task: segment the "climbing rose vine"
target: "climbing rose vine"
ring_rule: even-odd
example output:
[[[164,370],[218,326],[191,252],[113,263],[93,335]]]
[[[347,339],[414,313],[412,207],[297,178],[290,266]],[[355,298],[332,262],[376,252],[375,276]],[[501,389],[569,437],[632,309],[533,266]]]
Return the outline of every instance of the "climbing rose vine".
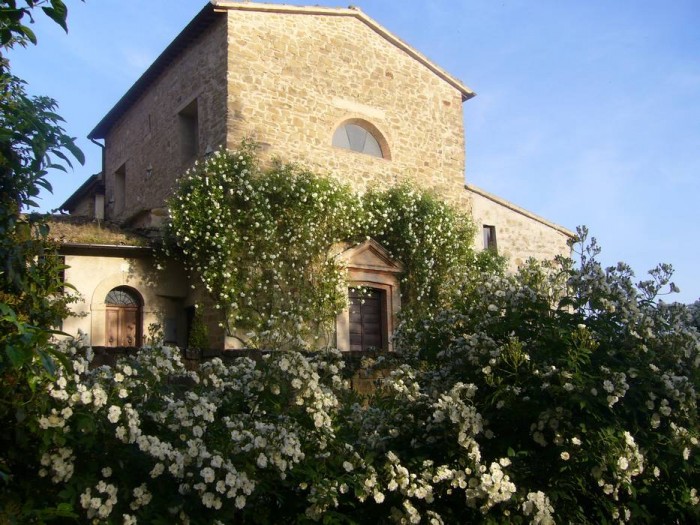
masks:
[[[369,238],[379,241],[405,269],[401,282],[404,318],[416,319],[448,303],[454,283],[488,265],[497,266],[496,258],[487,253],[477,255],[472,248],[474,230],[468,217],[428,193],[405,186],[371,191],[361,196],[334,179],[317,176],[297,166],[277,163],[267,169],[259,167],[252,144],[244,143],[238,152],[216,152],[204,163],[196,165],[180,179],[177,191],[170,202],[169,245],[166,255],[179,257],[191,274],[198,276],[212,304],[220,313],[223,324],[248,347],[301,349],[309,342],[320,348],[332,343],[335,317],[345,307],[345,270],[336,258],[339,246],[349,247]]]
[[[263,172],[259,167],[251,145],[244,144],[239,152],[218,152],[202,165],[197,165],[180,180],[179,188],[171,202],[170,236],[174,241],[173,253],[180,255],[188,270],[199,277],[230,333],[245,338],[246,344],[256,347],[276,347],[297,348],[310,338],[328,337],[334,316],[342,307],[344,299],[337,286],[343,275],[342,270],[329,255],[330,247],[351,235],[354,218],[360,210],[360,201],[343,186],[328,179],[321,179],[295,166],[277,166]]]

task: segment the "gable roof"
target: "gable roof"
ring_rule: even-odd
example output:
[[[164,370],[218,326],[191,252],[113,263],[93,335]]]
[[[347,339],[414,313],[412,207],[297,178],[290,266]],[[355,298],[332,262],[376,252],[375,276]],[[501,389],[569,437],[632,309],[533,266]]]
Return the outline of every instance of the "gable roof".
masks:
[[[105,190],[103,175],[101,172],[92,175],[58,208],[61,210],[72,212],[81,200],[95,194],[104,194]]]
[[[440,67],[414,48],[409,45],[368,16],[357,7],[353,6],[346,8],[334,8],[317,6],[294,6],[290,5],[242,2],[237,2],[226,0],[212,0],[215,11],[235,10],[277,13],[318,15],[354,18],[365,24],[376,33],[396,47],[400,49],[430,70],[443,80],[458,90],[462,95],[463,102],[476,94],[458,79]]]
[[[357,8],[334,8],[315,6],[304,7],[280,4],[271,4],[248,2],[236,2],[224,0],[211,0],[207,4],[158,57],[152,64],[102,119],[88,135],[90,139],[104,138],[109,130],[129,107],[137,101],[155,79],[172,63],[174,59],[208,28],[220,14],[229,10],[250,11],[304,15],[317,15],[355,18],[366,25],[380,36],[424,66],[460,92],[464,102],[476,94],[458,79],[441,68],[421,53],[400,39]]]

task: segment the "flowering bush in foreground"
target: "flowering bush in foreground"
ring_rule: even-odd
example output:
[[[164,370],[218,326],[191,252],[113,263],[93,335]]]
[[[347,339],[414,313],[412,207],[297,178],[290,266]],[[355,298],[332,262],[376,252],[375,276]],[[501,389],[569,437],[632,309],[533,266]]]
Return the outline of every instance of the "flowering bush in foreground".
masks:
[[[89,369],[89,350],[69,346],[73,370],[66,370],[44,387],[45,401],[33,415],[32,429],[41,440],[32,482],[35,504],[69,503],[77,514],[96,523],[226,523],[237,520],[254,523],[317,521],[379,523],[383,522],[430,523],[450,522],[470,516],[534,513],[545,515],[550,511],[545,495],[530,494],[522,509],[517,506],[516,487],[508,474],[509,458],[483,458],[477,439],[483,423],[473,404],[475,387],[457,382],[444,392],[421,393],[417,371],[402,365],[390,374],[375,402],[365,405],[351,393],[342,375],[343,359],[338,351],[304,355],[293,352],[273,352],[256,361],[243,358],[227,364],[218,359],[203,364],[199,372],[186,372],[176,353],[166,347],[152,347],[112,367]]]
[[[468,290],[452,309],[444,311],[415,331],[405,330],[399,345],[414,366],[427,370],[422,378],[423,388],[445,391],[458,381],[475,385],[473,401],[483,418],[484,440],[478,441],[483,454],[511,458],[510,474],[516,485],[532,492],[544,492],[559,519],[575,523],[648,522],[662,517],[667,523],[691,523],[700,520],[698,501],[700,456],[700,424],[697,404],[700,381],[700,341],[697,331],[687,323],[687,307],[657,302],[658,293],[670,286],[670,268],[664,264],[651,272],[651,279],[634,285],[632,271],[624,264],[605,269],[594,259],[598,251],[595,241],[581,248],[579,267],[566,258],[546,268],[532,263],[513,276],[487,276],[480,282],[468,284]],[[582,241],[586,230],[579,230]]]
[[[89,368],[90,350],[68,345],[72,369],[62,370],[54,379],[37,385],[37,395],[28,408],[22,430],[34,440],[24,447],[27,464],[16,486],[25,488],[25,505],[54,508],[99,523],[491,523],[645,523],[662,517],[667,523],[690,523],[699,521],[697,392],[700,349],[697,331],[684,323],[686,308],[655,302],[656,295],[668,282],[667,267],[658,268],[650,281],[633,285],[631,272],[624,266],[604,269],[585,251],[580,268],[567,259],[547,268],[532,264],[513,277],[486,275],[478,282],[464,283],[462,299],[416,328],[407,327],[398,336],[399,355],[376,362],[388,370],[374,393],[362,399],[350,390],[340,352],[270,352],[256,360],[209,361],[196,372],[186,371],[174,350],[157,345],[120,361],[115,367]]]

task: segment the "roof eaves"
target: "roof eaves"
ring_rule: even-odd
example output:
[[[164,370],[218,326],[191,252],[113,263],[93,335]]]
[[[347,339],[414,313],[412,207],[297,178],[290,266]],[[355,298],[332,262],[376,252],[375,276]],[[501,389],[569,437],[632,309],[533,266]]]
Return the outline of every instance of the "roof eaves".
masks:
[[[123,245],[84,243],[61,243],[58,248],[59,253],[63,255],[102,256],[142,257],[153,254],[153,248],[149,246]]]

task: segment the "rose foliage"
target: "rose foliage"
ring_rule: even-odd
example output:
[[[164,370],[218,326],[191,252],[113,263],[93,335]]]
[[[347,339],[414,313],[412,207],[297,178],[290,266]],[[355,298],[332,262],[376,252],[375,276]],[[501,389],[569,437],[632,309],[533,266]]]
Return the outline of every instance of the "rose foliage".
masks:
[[[562,259],[550,264],[530,263],[513,276],[489,272],[455,285],[453,304],[418,324],[407,324],[397,336],[397,356],[376,363],[387,370],[373,393],[361,398],[350,389],[342,353],[332,350],[310,352],[272,351],[255,360],[245,358],[207,361],[195,372],[184,369],[177,351],[157,344],[111,367],[90,368],[90,351],[76,342],[64,346],[72,366],[38,385],[36,399],[29,406],[23,430],[33,439],[22,478],[28,489],[24,504],[65,506],[94,523],[536,523],[648,523],[662,518],[666,523],[694,523],[700,519],[697,390],[700,379],[700,338],[687,322],[687,307],[659,302],[656,296],[669,285],[670,267],[662,266],[651,272],[651,279],[636,284],[627,265],[604,268],[596,261],[595,242],[580,245],[579,260]]]
[[[242,339],[246,347],[300,349],[309,341],[331,344],[336,315],[344,308],[346,299],[345,269],[337,257],[343,250],[369,238],[376,240],[405,266],[401,286],[404,318],[415,320],[450,302],[451,283],[483,268],[499,266],[498,258],[488,253],[475,254],[473,247],[474,229],[467,215],[456,211],[433,195],[404,185],[385,190],[373,190],[362,196],[334,179],[320,177],[298,166],[277,163],[266,169],[259,167],[252,144],[244,143],[238,152],[216,152],[205,162],[197,164],[180,179],[177,191],[171,200],[166,255],[179,258],[188,270],[200,280],[229,333]]]

